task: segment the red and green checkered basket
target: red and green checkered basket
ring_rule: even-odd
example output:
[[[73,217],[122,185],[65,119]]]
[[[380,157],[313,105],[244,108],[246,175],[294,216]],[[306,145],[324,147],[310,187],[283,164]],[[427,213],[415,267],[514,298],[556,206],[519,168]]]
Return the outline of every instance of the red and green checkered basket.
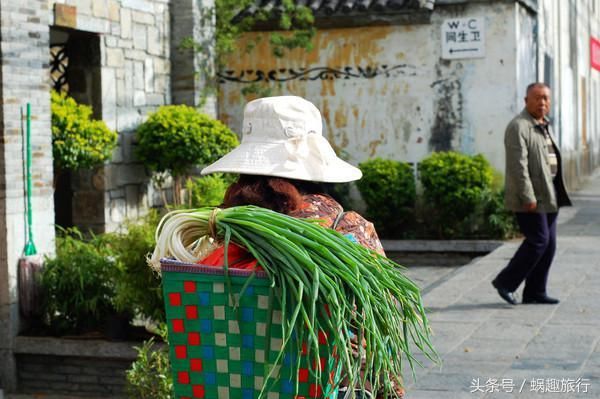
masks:
[[[257,399],[272,366],[282,346],[281,312],[277,307],[270,281],[264,272],[258,272],[240,295],[251,271],[230,269],[228,278],[222,268],[177,262],[163,259],[161,265],[170,347],[170,355],[176,399],[206,398],[211,399]],[[294,341],[287,349],[280,364],[276,366],[263,395],[264,399],[334,399],[338,395],[331,382],[340,378],[339,365],[331,354],[333,350],[327,341],[327,334],[319,332],[319,353],[322,373],[319,381],[315,375],[316,361],[301,355],[299,371],[295,371],[298,343]],[[232,297],[240,304],[235,309],[232,305]],[[301,354],[307,355],[304,345]],[[296,382],[299,388],[296,394]]]

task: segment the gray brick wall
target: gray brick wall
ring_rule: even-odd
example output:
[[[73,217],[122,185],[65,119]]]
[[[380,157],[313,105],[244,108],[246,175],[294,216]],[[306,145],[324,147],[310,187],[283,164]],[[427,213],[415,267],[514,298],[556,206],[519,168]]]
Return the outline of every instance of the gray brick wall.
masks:
[[[0,0],[0,50],[1,54],[0,77],[0,129],[2,137],[0,141],[0,365],[0,388],[11,389],[15,387],[16,381],[12,343],[19,328],[17,297],[17,261],[22,252],[25,242],[23,163],[23,145],[21,127],[21,107],[30,101],[33,115],[31,124],[32,136],[32,204],[34,228],[33,233],[38,252],[52,253],[54,246],[53,176],[51,139],[48,64],[48,36],[48,0],[32,0],[25,2],[9,0]]]
[[[0,366],[0,388],[9,391],[16,388],[17,380],[15,359],[13,354],[14,342],[19,330],[17,278],[17,262],[25,243],[23,164],[20,110],[28,102],[32,104],[33,184],[34,239],[39,253],[49,254],[54,252],[54,229],[53,172],[50,120],[49,27],[54,25],[54,5],[61,2],[75,7],[77,11],[76,30],[99,34],[99,62],[101,117],[108,125],[119,132],[119,147],[114,151],[112,162],[96,171],[81,174],[74,185],[82,190],[76,200],[80,221],[92,221],[97,230],[115,230],[127,219],[142,215],[159,197],[149,183],[149,174],[134,158],[134,131],[150,111],[172,102],[171,51],[173,45],[170,13],[184,10],[185,3],[197,11],[186,26],[198,39],[211,38],[211,21],[202,27],[199,11],[212,5],[212,0],[49,0],[0,0],[0,129],[2,136],[0,143]],[[210,50],[204,55],[196,54],[189,66],[198,66],[204,57],[212,57]],[[214,96],[205,103],[206,112],[216,115]],[[192,70],[187,69],[191,85],[203,85]],[[179,38],[185,34],[185,30],[178,30]]]
[[[170,43],[173,63],[178,68],[174,68],[171,75],[173,103],[180,103],[195,106],[202,106],[203,111],[216,118],[217,113],[215,93],[208,87],[211,83],[207,76],[214,72],[214,0],[181,0],[171,3],[171,30],[172,34]],[[182,50],[180,47],[183,40],[191,37],[201,47],[202,51]]]
[[[101,117],[109,127],[119,132],[119,144],[113,153],[112,162],[93,173],[77,173],[72,184],[80,189],[75,195],[73,220],[76,225],[98,231],[111,231],[117,229],[128,219],[133,219],[147,212],[148,207],[161,204],[160,196],[151,185],[149,173],[134,159],[135,128],[146,118],[147,114],[162,105],[170,103],[183,103],[196,106],[203,105],[203,110],[216,117],[216,98],[215,93],[204,89],[206,82],[204,71],[212,71],[214,20],[209,17],[214,0],[135,0],[109,1],[67,0],[67,4],[75,6],[77,10],[76,29],[100,34]],[[183,52],[177,49],[184,38],[191,36],[206,46],[206,51],[202,53]],[[97,202],[102,202],[102,209],[99,215]]]
[[[137,356],[137,351],[133,348],[141,346],[142,342],[111,342],[94,339],[66,339],[43,337],[34,337],[20,336],[15,339],[14,350],[16,354],[19,387],[18,392],[33,394],[39,394],[41,398],[56,394],[60,397],[79,398],[118,398],[125,397],[126,383],[125,373]]]
[[[43,355],[21,354],[17,355],[19,392],[33,394],[55,394],[105,398],[125,398],[125,372],[130,366],[131,362],[123,359],[102,359],[87,357],[70,357]]]
[[[66,2],[77,7],[77,30],[100,33],[100,49],[101,109],[102,118],[109,127],[119,132],[119,143],[112,156],[112,162],[102,168],[91,173],[79,173],[72,183],[78,190],[74,207],[74,222],[79,226],[92,228],[97,231],[109,231],[117,229],[127,219],[132,219],[144,214],[152,203],[148,196],[149,177],[145,170],[135,160],[132,143],[135,128],[143,121],[147,114],[160,106],[171,102],[171,69],[169,39],[170,27],[168,0],[114,0],[104,1],[72,0]],[[98,202],[101,202],[101,214],[98,218]]]
[[[103,116],[105,120],[112,121],[113,125],[120,133],[119,146],[113,154],[113,162],[105,168],[105,230],[115,230],[127,219],[135,218],[146,212],[148,207],[154,205],[148,196],[149,176],[143,166],[137,163],[133,153],[134,130],[145,118],[147,114],[160,106],[171,102],[170,72],[171,68],[169,43],[170,31],[169,9],[167,0],[130,0],[121,2],[118,21],[120,29],[113,31],[111,36],[106,35],[103,48],[106,53],[103,63]]]

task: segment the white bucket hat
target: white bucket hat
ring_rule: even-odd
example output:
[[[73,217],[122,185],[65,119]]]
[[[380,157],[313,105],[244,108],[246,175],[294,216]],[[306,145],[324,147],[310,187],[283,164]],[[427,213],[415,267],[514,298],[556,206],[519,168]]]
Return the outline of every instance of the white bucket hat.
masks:
[[[322,123],[320,111],[310,102],[300,97],[292,96],[281,96],[256,99],[248,103],[244,109],[243,134],[241,144],[235,149],[201,171],[202,175],[218,172],[222,172],[281,177],[308,181],[337,183],[358,180],[363,176],[360,170],[337,157],[329,142],[322,136]]]

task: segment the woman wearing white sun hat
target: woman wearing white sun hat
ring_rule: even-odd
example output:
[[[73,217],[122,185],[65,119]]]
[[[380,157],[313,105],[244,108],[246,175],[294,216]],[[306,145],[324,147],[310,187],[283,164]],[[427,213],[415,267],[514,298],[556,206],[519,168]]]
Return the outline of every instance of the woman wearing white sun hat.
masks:
[[[256,205],[295,217],[319,219],[322,225],[336,230],[358,243],[379,253],[385,254],[373,225],[357,213],[352,211],[345,212],[340,204],[325,192],[324,183],[344,183],[359,180],[363,176],[360,170],[338,157],[329,143],[322,135],[322,120],[320,112],[311,102],[297,96],[280,96],[256,99],[248,103],[244,110],[241,145],[201,171],[203,175],[217,172],[241,174],[238,180],[229,187],[226,192],[223,207],[247,205]],[[243,249],[230,245],[228,256],[229,262],[235,263],[237,268],[257,268],[255,259],[247,260],[248,254]],[[222,267],[224,260],[224,248],[220,247],[199,263]],[[373,397],[369,392],[358,393],[364,398]],[[403,394],[402,388],[397,387],[398,394]]]
[[[230,186],[225,196],[224,206],[257,205],[296,217],[323,219],[325,227],[332,227],[365,246],[382,253],[383,249],[372,224],[354,212],[344,212],[342,206],[325,192],[324,183],[343,183],[361,179],[361,171],[338,157],[329,143],[322,135],[322,121],[320,112],[312,103],[300,97],[293,96],[263,97],[250,102],[245,107],[242,131],[243,137],[240,145],[217,161],[202,170],[202,174],[220,172],[241,174],[239,180]]]

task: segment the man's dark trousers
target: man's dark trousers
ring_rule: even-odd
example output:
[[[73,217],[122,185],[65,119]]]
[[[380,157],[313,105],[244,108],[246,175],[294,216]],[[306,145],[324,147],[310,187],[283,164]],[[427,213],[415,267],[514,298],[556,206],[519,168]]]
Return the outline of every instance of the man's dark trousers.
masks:
[[[516,217],[521,231],[524,235],[525,239],[509,263],[498,275],[495,280],[497,285],[511,292],[515,291],[524,279],[526,280],[522,298],[531,298],[546,295],[546,287],[549,270],[555,253],[556,245],[556,227],[557,213],[523,213],[517,212]]]

